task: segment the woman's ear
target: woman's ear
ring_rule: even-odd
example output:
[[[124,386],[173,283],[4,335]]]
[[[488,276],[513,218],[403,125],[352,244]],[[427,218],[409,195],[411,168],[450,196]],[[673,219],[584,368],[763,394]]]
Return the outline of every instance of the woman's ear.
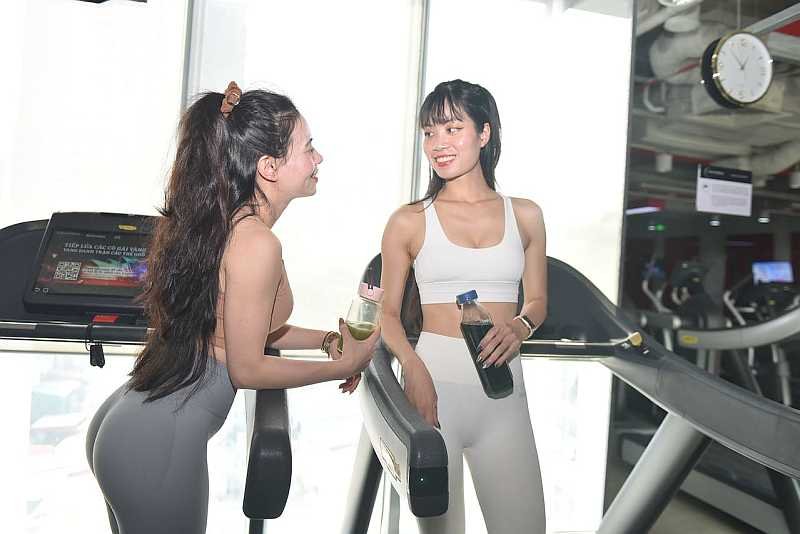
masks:
[[[273,183],[277,182],[277,163],[274,157],[270,156],[262,156],[257,163],[257,170],[259,177],[269,182]]]
[[[491,128],[489,122],[483,124],[483,128],[479,136],[482,149],[487,143],[490,139],[491,135]]]

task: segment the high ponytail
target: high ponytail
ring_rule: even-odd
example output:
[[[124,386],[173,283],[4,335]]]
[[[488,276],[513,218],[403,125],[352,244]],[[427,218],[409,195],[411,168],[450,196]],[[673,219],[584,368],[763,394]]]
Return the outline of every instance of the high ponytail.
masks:
[[[211,342],[216,326],[216,306],[219,293],[219,272],[235,214],[243,210],[245,216],[254,216],[258,204],[267,200],[256,186],[256,164],[263,155],[285,158],[299,113],[288,97],[264,91],[250,91],[242,95],[239,102],[226,118],[221,111],[223,94],[207,92],[186,111],[180,122],[177,152],[166,190],[165,201],[150,247],[145,288],[142,298],[152,332],[131,373],[130,389],[148,392],[148,401],[157,399],[192,385],[191,395],[199,388],[207,372],[209,360],[213,355]]]

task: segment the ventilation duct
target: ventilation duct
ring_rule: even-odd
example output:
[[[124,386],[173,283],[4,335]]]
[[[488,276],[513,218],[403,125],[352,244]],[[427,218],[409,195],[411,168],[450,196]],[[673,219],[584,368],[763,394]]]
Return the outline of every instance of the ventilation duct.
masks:
[[[764,176],[777,174],[786,169],[794,165],[800,161],[800,140],[795,140],[783,144],[774,149],[768,151],[757,155],[732,157],[716,161],[713,165],[750,171],[756,176]]]
[[[683,33],[675,33],[665,32],[655,40],[649,51],[650,64],[656,78],[674,84],[695,84],[700,82],[701,76],[699,65],[699,60],[710,43],[724,35],[729,30],[726,26],[716,23],[710,23],[699,26],[695,31]]]
[[[669,1],[670,7],[664,7],[650,16],[643,17],[641,7],[639,10],[639,18],[636,30],[637,36],[645,33],[663,24],[671,18],[682,14],[687,11],[692,10],[700,4],[702,0]],[[658,0],[663,4],[665,3]]]

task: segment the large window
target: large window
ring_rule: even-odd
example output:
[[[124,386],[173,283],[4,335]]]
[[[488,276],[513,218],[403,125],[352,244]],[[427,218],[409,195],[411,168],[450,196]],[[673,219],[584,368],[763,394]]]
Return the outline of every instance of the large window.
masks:
[[[379,252],[382,230],[391,212],[409,199],[417,66],[418,24],[414,2],[375,3],[368,0],[341,2],[318,0],[299,0],[288,2],[208,0],[197,4],[199,24],[194,30],[198,37],[191,58],[191,93],[224,90],[229,80],[236,80],[243,89],[264,88],[281,92],[292,98],[310,125],[316,148],[324,155],[315,197],[294,201],[274,227],[283,244],[284,257],[296,300],[292,323],[326,329],[335,327],[337,318],[345,313],[367,262]]]
[[[0,20],[0,35],[4,46],[0,63],[4,81],[0,93],[7,109],[0,127],[0,227],[27,220],[47,219],[53,211],[97,211],[152,214],[163,199],[162,193],[181,104],[187,0],[151,0],[146,3],[124,1],[96,4],[68,0],[4,2],[4,12]]]
[[[495,96],[503,128],[502,153],[497,170],[498,190],[506,195],[531,198],[543,208],[547,230],[547,254],[572,264],[597,285],[609,298],[616,301],[622,217],[632,23],[631,3],[619,2],[578,2],[579,9],[565,9],[566,2],[537,3],[524,0],[433,0],[431,4],[425,77],[426,93],[441,81],[460,78],[483,85]],[[554,531],[595,531],[602,513],[606,451],[610,374],[601,365],[536,360],[524,362],[526,386],[543,477],[548,529]],[[485,532],[477,501],[467,476],[465,480],[468,533]],[[419,195],[427,186],[427,164],[423,164]],[[412,521],[407,516],[402,532],[413,532]]]
[[[107,364],[102,370],[89,366],[88,357],[81,344],[29,344],[13,342],[2,342],[0,354],[0,402],[4,408],[3,438],[0,442],[0,466],[5,482],[0,490],[0,509],[3,531],[16,533],[71,532],[104,533],[109,529],[101,492],[88,466],[85,450],[86,431],[94,413],[107,396],[123,383],[132,363],[132,358],[122,355],[113,355],[113,349],[107,348]]]
[[[368,261],[379,252],[382,230],[392,211],[410,199],[419,38],[419,3],[397,2],[302,0],[279,2],[208,0],[196,3],[196,25],[190,65],[190,93],[224,90],[229,80],[236,80],[243,89],[267,88],[290,96],[310,125],[316,148],[324,155],[316,196],[294,201],[273,228],[283,243],[284,257],[295,298],[292,324],[330,330],[345,313]],[[275,533],[338,531],[342,522],[361,424],[360,411],[355,397],[342,398],[332,383],[290,391],[289,409],[292,422],[293,474],[291,494],[284,514],[268,526]]]

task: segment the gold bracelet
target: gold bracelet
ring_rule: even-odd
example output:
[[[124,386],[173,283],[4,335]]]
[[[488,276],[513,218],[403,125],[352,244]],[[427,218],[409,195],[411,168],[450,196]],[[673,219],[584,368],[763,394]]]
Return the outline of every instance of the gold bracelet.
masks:
[[[321,350],[325,353],[330,357],[329,349],[334,339],[338,339],[341,335],[338,331],[328,331],[325,335],[322,342],[321,346]]]

